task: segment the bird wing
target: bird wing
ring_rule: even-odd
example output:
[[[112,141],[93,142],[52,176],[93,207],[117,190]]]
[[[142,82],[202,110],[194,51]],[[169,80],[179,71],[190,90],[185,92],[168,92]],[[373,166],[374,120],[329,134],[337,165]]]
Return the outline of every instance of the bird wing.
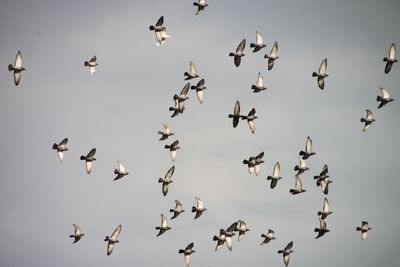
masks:
[[[64,157],[64,152],[62,151],[57,151],[58,159],[59,157],[60,162],[62,162]]]
[[[200,5],[198,5],[198,9],[196,13],[194,14],[197,15],[201,14],[204,10],[205,9],[204,6]]]
[[[198,99],[201,104],[203,101],[204,95],[204,91],[202,90],[197,90],[196,93]]]
[[[323,176],[328,174],[328,167],[326,163],[323,167],[323,169],[320,174],[320,176]]]
[[[361,239],[364,240],[367,236],[368,232],[366,231],[362,231],[361,234]]]
[[[283,260],[285,265],[288,266],[290,258],[290,254],[288,253],[283,253]]]
[[[305,166],[306,168],[306,162],[303,158],[302,160],[302,157],[299,157],[299,163],[300,167],[304,168]]]
[[[271,70],[272,69],[274,65],[274,60],[276,59],[270,58],[268,60],[268,70]]]
[[[112,234],[110,239],[114,239],[113,240],[117,239],[122,229],[122,225],[121,224],[117,226],[117,227]]]
[[[96,62],[97,61],[97,57],[95,56],[93,56],[90,60],[90,62]]]
[[[362,227],[360,228],[364,229],[368,229],[368,222],[364,221],[362,223]]]
[[[290,242],[290,244],[289,242],[285,248],[285,250],[290,250],[293,246],[293,241]]]
[[[395,59],[396,49],[396,47],[394,43],[392,43],[389,49],[389,51],[388,55],[389,59]]]
[[[246,230],[247,226],[245,222],[242,220],[238,220],[239,224],[239,229],[242,230]]]
[[[246,41],[246,39],[243,39],[238,46],[236,50],[236,53],[242,53],[245,47]]]
[[[321,218],[319,218],[320,224],[320,229],[326,229],[326,222]]]
[[[235,56],[234,59],[234,63],[237,68],[240,64],[241,62],[241,57],[237,56]]]
[[[389,93],[383,88],[381,87],[380,89],[382,97],[383,98],[387,99],[388,98],[390,97]]]
[[[318,85],[320,89],[324,89],[324,83],[325,85],[324,81],[324,77],[318,77],[317,80]]]
[[[170,152],[172,161],[175,161],[176,157],[176,152],[177,154],[176,150],[171,150]]]
[[[300,178],[297,174],[295,177],[295,189],[299,191],[303,190],[302,189],[302,183]]]
[[[117,161],[118,166],[118,170],[122,173],[125,173],[126,172],[125,168],[121,162],[119,161]]]
[[[226,232],[233,232],[237,227],[238,222],[234,222],[232,225],[227,228]]]
[[[94,148],[87,154],[87,158],[93,157],[94,156],[96,152],[96,148]]]
[[[161,26],[164,22],[164,18],[162,15],[158,20],[156,24],[156,26]]]
[[[203,209],[203,201],[197,197],[196,196],[197,208],[199,209]]]
[[[18,51],[16,56],[14,66],[17,68],[21,68],[22,66],[22,55],[20,51]]]
[[[169,189],[168,185],[169,187],[169,183],[164,183],[166,182],[162,183],[162,192],[164,196],[166,196],[168,192],[168,187]]]
[[[182,204],[179,200],[175,200],[175,205],[176,203],[175,210],[179,210],[178,209],[180,210],[182,208]]]
[[[107,248],[107,255],[110,255],[112,253],[114,245],[114,242],[110,242],[109,240]]]
[[[180,93],[181,96],[186,96],[188,92],[190,87],[190,83],[187,83],[183,88]]]
[[[95,72],[95,67],[93,66],[89,66],[89,70],[91,75],[93,75]]]
[[[323,212],[329,212],[329,203],[327,198],[324,199],[323,208]]]
[[[68,138],[64,138],[60,143],[59,146],[64,145],[66,145],[68,142]]]
[[[264,87],[264,80],[263,76],[259,71],[257,79],[257,86],[262,87]]]
[[[278,48],[278,43],[276,42],[274,42],[273,46],[270,52],[270,56],[275,57],[277,56]]]
[[[196,74],[197,73],[195,64],[191,61],[190,62],[190,69],[189,71],[190,75],[195,76]]]
[[[268,233],[267,236],[268,238],[272,238],[274,234],[274,231],[270,229],[268,229]]]
[[[327,58],[325,58],[321,63],[319,69],[319,73],[321,74],[325,74],[327,67]]]
[[[251,108],[253,109],[248,113],[248,116],[252,116],[255,115],[256,111],[255,108]]]
[[[197,83],[197,87],[203,86],[205,83],[204,77],[203,79],[202,79]]]
[[[250,128],[252,133],[254,134],[255,130],[255,124],[254,120],[248,120],[248,122],[249,128]]]
[[[14,77],[14,81],[15,85],[18,85],[21,79],[21,72],[19,71],[14,71],[13,75]]]
[[[185,254],[184,257],[185,266],[188,267],[190,263],[190,254]]]
[[[173,165],[167,172],[164,179],[167,180],[171,180],[172,175],[174,174],[175,166]]]
[[[239,114],[240,116],[240,102],[238,101],[236,101],[236,103],[234,107],[234,115],[238,116]]]
[[[194,244],[193,242],[191,243],[187,246],[185,250],[191,250],[193,248]]]
[[[257,31],[256,32],[256,44],[257,44],[261,45],[263,42],[261,34]]]
[[[86,161],[85,164],[86,162],[85,166],[86,164],[86,170],[88,174],[90,174],[93,166],[93,162],[91,161]]]
[[[368,119],[372,119],[373,118],[373,114],[368,108],[366,111],[367,115],[366,118]]]
[[[168,223],[166,218],[162,213],[161,215],[161,227],[165,227],[164,228],[168,226]]]
[[[226,244],[229,250],[232,251],[232,238],[227,236],[226,235],[225,240]]]
[[[77,235],[81,234],[81,230],[79,226],[75,224],[73,224],[73,226],[75,229],[75,235]]]
[[[312,153],[312,141],[310,137],[308,136],[306,141],[306,145],[305,148],[306,152],[310,153],[311,151]]]

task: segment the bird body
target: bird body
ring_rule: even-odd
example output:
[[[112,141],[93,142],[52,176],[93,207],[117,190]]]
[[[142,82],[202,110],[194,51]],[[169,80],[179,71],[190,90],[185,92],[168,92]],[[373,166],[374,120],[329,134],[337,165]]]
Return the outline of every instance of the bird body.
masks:
[[[290,258],[290,254],[294,252],[292,249],[293,245],[293,241],[292,241],[282,250],[278,250],[279,255],[280,254],[283,254],[283,260],[286,267],[288,266]]]
[[[295,187],[294,189],[290,189],[289,192],[293,195],[299,194],[305,192],[306,192],[306,190],[302,188],[302,183],[299,176],[297,174],[295,177]]]
[[[175,161],[176,157],[176,151],[181,148],[177,145],[179,145],[179,140],[174,141],[171,145],[164,145],[165,149],[169,149],[170,151],[170,153],[172,161]]]
[[[239,235],[237,240],[239,241],[243,239],[245,235],[246,232],[251,230],[249,228],[248,230],[246,223],[242,220],[238,220],[238,222],[239,226],[235,228],[235,231],[240,233],[239,234]]]
[[[320,223],[320,227],[319,228],[315,228],[314,231],[318,233],[317,237],[314,239],[317,239],[325,235],[325,233],[329,232],[331,230],[327,229],[326,221],[325,223],[324,219],[320,218],[319,219]]]
[[[95,67],[99,64],[95,61],[97,61],[97,57],[95,56],[94,56],[89,60],[91,61],[85,61],[84,64],[85,67],[89,67],[89,70],[92,76],[95,72]]]
[[[168,125],[164,124],[163,125],[164,131],[158,131],[158,134],[161,134],[161,136],[159,140],[160,141],[162,141],[168,139],[168,137],[174,135],[174,134],[171,130]]]
[[[185,80],[188,80],[199,77],[199,75],[197,73],[196,67],[194,63],[191,60],[189,63],[189,72],[185,72],[184,75],[185,76],[186,76]]]
[[[299,161],[299,165],[296,165],[294,168],[295,171],[298,171],[297,175],[299,175],[308,170],[310,169],[307,167],[306,166],[306,162],[302,157],[298,157]]]
[[[248,124],[252,134],[256,133],[255,132],[255,124],[254,120],[258,118],[259,117],[255,116],[256,111],[254,107],[248,114],[247,116],[241,116],[242,121],[243,120],[247,120]]]
[[[263,241],[260,245],[262,245],[260,246],[268,244],[271,240],[275,240],[276,238],[274,236],[274,231],[270,229],[268,229],[268,231],[267,235],[263,234],[260,236],[265,239]]]
[[[198,0],[198,2],[194,2],[193,4],[195,7],[196,5],[198,9],[197,10],[195,14],[196,15],[197,15],[201,14],[208,5],[209,4],[205,3],[205,0]]]
[[[321,219],[325,220],[328,215],[332,214],[332,211],[329,210],[329,203],[327,198],[324,198],[323,208],[322,211],[318,211],[318,216],[321,216]]]
[[[190,255],[196,251],[194,250],[193,249],[194,244],[193,242],[189,244],[185,249],[181,249],[178,251],[180,254],[184,254],[184,258],[185,266],[188,267],[190,263],[190,259],[191,257]]]
[[[237,100],[234,107],[234,111],[233,114],[229,114],[228,117],[233,119],[233,127],[236,128],[239,122],[239,120],[242,116],[240,114],[240,102]]]
[[[301,158],[304,160],[308,159],[309,157],[315,155],[316,153],[312,151],[312,140],[308,135],[306,142],[305,150],[304,151],[300,151],[299,154],[299,155],[303,157]]]
[[[204,93],[204,90],[208,88],[204,85],[206,80],[202,79],[196,84],[198,85],[192,85],[191,88],[192,90],[196,90],[197,97],[199,101],[202,105],[203,101]]]

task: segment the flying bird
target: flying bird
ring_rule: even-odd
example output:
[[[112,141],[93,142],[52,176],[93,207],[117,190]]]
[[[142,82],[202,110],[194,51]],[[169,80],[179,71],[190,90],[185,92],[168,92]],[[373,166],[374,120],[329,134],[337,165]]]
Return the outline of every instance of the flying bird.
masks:
[[[308,159],[309,157],[315,155],[316,153],[312,151],[312,141],[310,137],[308,135],[306,142],[305,150],[304,151],[300,151],[299,154],[299,155],[303,157],[301,158],[304,160]]]
[[[232,250],[232,236],[236,235],[235,234],[234,232],[237,227],[238,223],[239,222],[235,222],[230,226],[229,226],[225,232],[225,242],[227,246],[227,247],[231,252]]]
[[[256,161],[255,157],[249,157],[248,161],[247,159],[243,160],[243,164],[247,165],[248,166],[248,170],[249,174],[255,173],[254,172],[256,163]]]
[[[163,124],[164,131],[158,131],[158,134],[162,135],[160,136],[162,137],[158,140],[161,141],[168,139],[168,137],[174,135],[174,134],[171,130],[167,124]]]
[[[329,210],[329,203],[327,198],[325,196],[324,200],[323,207],[322,211],[318,211],[317,215],[322,217],[320,218],[324,220],[326,219],[328,215],[332,214],[332,211]]]
[[[321,188],[324,194],[327,195],[329,192],[329,184],[333,182],[333,181],[328,178],[321,178],[316,181],[317,186],[321,186]]]
[[[74,242],[72,243],[75,243],[79,241],[84,235],[85,234],[81,233],[81,230],[79,226],[75,224],[73,224],[74,229],[74,231],[75,229],[74,234],[69,236],[70,238],[74,238]]]
[[[80,158],[81,160],[85,160],[86,170],[87,173],[90,174],[92,169],[94,159],[95,161],[96,159],[94,156],[96,152],[96,148],[94,148],[86,155],[88,156],[83,156],[83,154]]]
[[[323,167],[323,168],[319,175],[315,176],[314,175],[314,179],[320,180],[322,179],[329,178],[328,167],[326,163]]]
[[[234,107],[234,111],[233,114],[229,114],[228,116],[229,118],[233,118],[233,127],[236,128],[239,122],[239,120],[242,116],[240,114],[240,102],[238,101],[237,100]]]
[[[129,174],[125,169],[125,168],[120,161],[117,161],[117,167],[114,171],[114,174],[118,175],[114,178],[114,181],[118,180]]]
[[[271,240],[275,240],[276,238],[274,236],[274,231],[270,229],[268,229],[268,231],[267,235],[263,234],[260,236],[265,239],[263,241],[260,245],[262,245],[260,246],[268,244]]]
[[[161,183],[162,183],[162,192],[164,196],[166,196],[168,192],[168,188],[169,184],[173,182],[171,179],[174,173],[175,167],[176,166],[172,166],[167,172],[164,178],[159,178],[158,182]]]
[[[194,206],[193,205],[192,210],[193,214],[194,212],[196,213],[194,219],[196,219],[200,217],[204,211],[208,210],[205,208],[204,207],[203,201],[200,198],[196,197],[195,196],[197,205],[196,207]]]
[[[249,127],[253,135],[255,132],[255,124],[254,120],[258,118],[259,117],[255,116],[256,111],[255,108],[252,108],[252,109],[248,114],[247,116],[242,116],[241,120],[247,120]]]
[[[246,41],[246,39],[243,39],[238,46],[235,53],[231,52],[230,54],[229,52],[229,56],[234,57],[234,63],[236,67],[239,67],[241,62],[241,57],[245,56],[245,54],[243,52],[245,47]]]
[[[176,155],[176,151],[181,148],[178,146],[179,142],[179,140],[174,141],[171,145],[164,145],[165,149],[169,149],[170,151],[172,161],[175,161]]]
[[[117,239],[120,234],[122,227],[121,223],[114,231],[111,236],[112,237],[106,236],[106,237],[104,241],[108,242],[107,251],[107,255],[110,255],[112,253],[113,249],[115,243],[119,243],[119,239],[118,241]]]
[[[299,194],[305,192],[306,192],[306,190],[302,188],[302,183],[299,176],[297,175],[295,175],[295,187],[294,189],[290,189],[289,192],[293,195]]]
[[[84,64],[85,67],[89,67],[90,74],[93,75],[95,72],[95,67],[99,64],[95,61],[97,61],[97,57],[95,56],[94,56],[89,60],[91,61],[85,61]]]
[[[180,254],[184,254],[184,257],[185,267],[188,267],[190,263],[191,256],[190,255],[196,251],[194,250],[193,249],[194,244],[193,242],[191,243],[184,249],[180,249],[179,252]]]
[[[325,85],[324,79],[330,75],[326,74],[327,64],[327,58],[326,58],[321,62],[318,73],[317,71],[312,73],[312,77],[317,77],[317,80],[319,88],[322,90],[324,89],[324,83]]]
[[[175,200],[175,204],[176,204],[174,209],[170,209],[170,212],[174,212],[173,217],[171,217],[171,220],[177,217],[183,212],[184,212],[186,211],[182,209],[182,205],[180,201],[179,200]]]
[[[213,237],[213,241],[217,241],[217,246],[216,244],[215,251],[216,251],[224,245],[226,241],[225,231],[224,229],[220,229],[220,233],[219,236],[214,235]]]
[[[394,43],[392,43],[389,49],[388,56],[383,58],[383,61],[386,62],[385,70],[385,74],[387,74],[389,73],[391,69],[393,64],[399,61],[395,58],[396,56],[396,47]]]
[[[185,72],[184,75],[185,76],[186,76],[185,80],[188,80],[199,77],[199,75],[197,73],[196,67],[194,63],[191,60],[189,63],[190,65],[189,72]]]
[[[268,176],[267,179],[267,180],[271,180],[270,187],[272,189],[274,189],[276,186],[279,180],[283,178],[281,177],[280,176],[280,165],[278,161],[274,166],[273,172],[272,176]]]
[[[263,76],[259,71],[257,79],[257,83],[256,85],[252,85],[251,87],[253,91],[253,93],[256,93],[267,89],[264,85],[264,80]]]
[[[198,85],[192,85],[191,88],[192,90],[196,90],[197,97],[200,103],[203,103],[204,91],[204,90],[208,88],[204,85],[206,80],[202,79],[196,84]]]
[[[362,131],[363,131],[363,132],[367,130],[375,120],[373,117],[373,113],[368,109],[366,109],[367,116],[365,117],[367,118],[361,118],[360,121],[365,123],[365,124]]]
[[[299,165],[296,165],[294,168],[295,171],[298,171],[297,175],[299,175],[308,170],[310,169],[307,167],[306,166],[306,162],[302,157],[298,157],[299,161]]]
[[[196,5],[198,9],[197,10],[195,14],[196,15],[197,15],[201,14],[208,5],[208,4],[205,3],[205,0],[198,0],[198,2],[194,2],[193,4],[195,7]]]
[[[190,98],[187,95],[190,87],[190,83],[189,83],[185,84],[185,85],[178,96],[176,93],[173,98],[173,99],[179,101],[177,102],[181,103],[185,101]]]
[[[172,228],[168,226],[168,222],[166,218],[162,213],[161,215],[161,225],[160,227],[156,227],[156,230],[159,230],[159,234],[158,232],[157,237],[161,235],[166,232],[166,231],[171,229]]]
[[[380,90],[381,92],[381,96],[377,96],[377,101],[380,102],[379,107],[378,105],[378,109],[384,106],[388,103],[394,101],[394,99],[390,98],[390,96],[388,92],[383,88],[381,86]]]
[[[274,65],[274,61],[280,57],[277,56],[278,48],[278,43],[276,42],[274,42],[273,46],[270,52],[270,54],[266,54],[265,53],[264,58],[268,58],[268,70],[270,70],[272,69]]]
[[[321,237],[326,233],[330,231],[327,227],[326,222],[323,220],[325,219],[319,218],[320,224],[320,228],[316,228],[315,227],[314,232],[318,233],[318,234],[315,239],[317,239]]]
[[[293,241],[291,241],[291,242],[287,244],[287,246],[283,249],[285,250],[278,250],[279,255],[280,254],[283,254],[283,260],[286,267],[288,266],[290,258],[290,254],[295,251],[292,250],[293,245]]]
[[[25,67],[22,67],[22,55],[20,51],[18,51],[15,60],[14,65],[10,64],[8,65],[8,69],[9,71],[13,71],[14,82],[16,86],[18,86],[21,78],[21,72],[27,69],[23,68]]]
[[[239,226],[236,228],[235,229],[236,232],[239,232],[239,235],[237,241],[239,241],[243,239],[245,235],[246,232],[251,230],[249,228],[248,230],[246,223],[242,220],[238,220]]]
[[[361,239],[363,240],[367,237],[368,231],[372,229],[371,226],[370,228],[367,221],[362,221],[362,225],[361,227],[357,227],[356,229],[357,231],[361,231]]]
[[[253,53],[258,51],[267,46],[263,43],[263,40],[261,35],[257,30],[256,32],[256,43],[251,43],[250,46],[252,48],[254,48]]]
[[[260,170],[260,164],[265,162],[262,159],[264,155],[264,152],[261,152],[260,154],[255,157],[251,157],[247,160],[243,160],[243,164],[248,165],[248,170],[251,175],[254,172],[258,177]]]
[[[69,150],[68,149],[66,146],[68,142],[68,138],[64,138],[59,144],[54,143],[52,148],[57,151],[57,154],[60,162],[62,162],[64,157],[64,152]]]
[[[183,113],[184,109],[185,109],[184,102],[180,102],[179,99],[174,99],[175,104],[174,107],[169,107],[169,111],[174,111],[172,115],[170,116],[173,117],[174,117],[181,113]]]

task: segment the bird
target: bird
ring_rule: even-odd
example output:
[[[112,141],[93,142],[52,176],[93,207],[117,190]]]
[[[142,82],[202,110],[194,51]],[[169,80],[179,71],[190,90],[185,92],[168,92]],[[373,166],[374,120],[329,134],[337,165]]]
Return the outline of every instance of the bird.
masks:
[[[118,175],[114,178],[114,181],[118,180],[129,174],[125,169],[125,168],[120,161],[117,161],[117,165],[118,167],[114,170],[114,174]]]
[[[156,230],[159,230],[159,234],[158,232],[157,237],[161,235],[166,232],[166,231],[171,229],[172,228],[168,226],[168,222],[166,218],[162,213],[161,215],[161,223],[160,227],[156,227]]]
[[[88,156],[83,156],[83,154],[80,158],[81,160],[85,160],[86,167],[86,171],[89,175],[90,174],[92,169],[94,159],[95,161],[96,159],[94,156],[96,152],[96,148],[94,148],[86,155]]]
[[[208,5],[208,4],[205,3],[205,0],[198,0],[198,2],[194,2],[193,5],[198,7],[197,11],[196,11],[195,15],[197,15],[201,14]]]
[[[278,250],[279,255],[280,254],[283,254],[283,260],[286,267],[288,266],[290,258],[290,254],[294,252],[292,249],[293,245],[293,241],[289,242],[291,243],[288,243],[286,247],[282,250]]]
[[[333,181],[328,178],[321,178],[316,181],[317,186],[321,186],[321,188],[324,194],[327,195],[329,192],[329,184],[333,182]]]
[[[184,75],[185,76],[186,76],[185,80],[188,80],[199,77],[199,75],[197,73],[196,67],[194,63],[191,60],[189,63],[189,72],[185,72]]]
[[[194,206],[193,205],[192,210],[193,214],[194,212],[196,213],[194,219],[196,219],[200,217],[204,211],[208,210],[205,208],[204,207],[203,201],[200,198],[196,197],[195,196],[197,205],[196,207]]]
[[[235,231],[240,233],[239,234],[237,241],[239,241],[243,239],[245,235],[246,232],[251,230],[249,228],[248,230],[246,223],[242,220],[238,220],[238,222],[239,226],[235,228]]]
[[[158,131],[158,134],[162,135],[160,136],[162,137],[158,140],[161,141],[168,139],[168,137],[174,135],[174,134],[171,130],[167,124],[163,124],[164,131]]]
[[[255,124],[254,120],[258,118],[259,117],[255,116],[256,111],[255,108],[252,108],[250,112],[249,112],[247,116],[241,116],[242,121],[243,120],[247,120],[248,124],[252,134],[256,133],[255,132]]]
[[[54,143],[52,148],[54,149],[52,150],[57,150],[57,154],[60,162],[63,162],[64,154],[65,151],[68,151],[68,148],[66,146],[68,142],[68,138],[64,138],[59,144]]]
[[[320,180],[322,179],[329,178],[328,169],[328,167],[326,163],[323,167],[323,168],[319,175],[315,176],[314,175],[314,179]]]
[[[97,61],[97,57],[95,56],[94,56],[89,60],[91,61],[85,61],[84,64],[85,67],[89,67],[90,74],[93,75],[95,72],[95,67],[99,64],[95,61]]]
[[[306,166],[306,162],[302,157],[298,157],[299,161],[299,165],[296,165],[294,168],[295,171],[298,171],[297,175],[299,175],[308,170],[310,169],[307,167]]]
[[[264,80],[263,76],[259,71],[257,79],[257,83],[256,85],[252,85],[251,87],[253,91],[253,93],[256,93],[264,90],[268,90],[267,89],[264,85]]]
[[[318,73],[317,72],[313,72],[312,75],[312,77],[317,77],[317,80],[319,88],[322,90],[324,89],[324,85],[325,85],[324,79],[330,75],[326,74],[327,64],[327,58],[326,58],[324,59],[323,59],[320,65]]]
[[[236,235],[235,234],[234,232],[237,227],[238,223],[239,222],[235,222],[229,226],[225,231],[225,242],[229,250],[232,251],[232,236]]]
[[[381,96],[377,96],[377,101],[380,102],[379,107],[378,105],[378,109],[383,107],[384,106],[388,103],[394,101],[394,99],[390,98],[390,96],[388,92],[383,88],[381,86],[380,90],[381,92]]]
[[[395,58],[396,56],[396,47],[394,43],[392,43],[389,48],[388,57],[384,57],[383,60],[385,62],[386,62],[385,70],[385,74],[387,74],[389,73],[391,69],[393,64],[399,61]]]
[[[295,187],[294,189],[290,189],[289,192],[293,195],[299,194],[305,192],[306,192],[306,190],[302,188],[302,183],[299,176],[297,175],[295,175]]]
[[[242,116],[240,114],[240,102],[237,100],[234,107],[234,111],[233,114],[228,114],[228,118],[233,118],[233,128],[236,128],[239,122],[239,120]]]
[[[194,250],[193,249],[194,244],[193,242],[188,245],[187,246],[185,249],[181,249],[177,252],[179,252],[179,254],[184,254],[184,258],[185,266],[188,267],[190,263],[191,256],[190,255],[196,251]]]
[[[81,233],[81,230],[79,226],[75,224],[73,224],[73,226],[75,230],[74,234],[69,236],[70,238],[74,238],[74,242],[72,243],[75,243],[79,241],[84,235],[85,234]]]
[[[21,78],[21,72],[27,69],[23,67],[22,66],[22,56],[21,51],[18,51],[15,59],[14,65],[10,64],[8,65],[8,69],[9,71],[13,71],[14,82],[16,86],[18,86],[20,82]]]
[[[260,171],[261,164],[265,162],[262,159],[264,155],[264,152],[262,152],[260,153],[255,158],[255,162],[254,171],[256,176],[258,176]]]
[[[220,233],[219,236],[215,235],[213,237],[213,241],[217,241],[217,246],[216,244],[215,251],[216,251],[224,245],[226,241],[225,231],[224,229],[220,229]]]
[[[175,200],[175,204],[176,204],[174,209],[170,209],[170,212],[174,212],[173,217],[171,217],[171,220],[178,217],[182,212],[184,212],[186,211],[182,209],[182,205],[180,201],[179,200]]]
[[[268,229],[268,231],[267,235],[263,234],[261,235],[262,239],[263,237],[264,239],[260,245],[264,245],[268,244],[271,240],[275,240],[276,238],[274,236],[274,231],[270,229]]]
[[[326,222],[323,220],[325,219],[319,218],[320,224],[320,228],[316,228],[315,227],[314,232],[317,232],[318,234],[315,239],[317,239],[321,237],[326,233],[330,231],[327,227]]]
[[[111,237],[107,236],[106,237],[104,241],[106,241],[108,242],[107,251],[107,255],[110,255],[112,253],[113,249],[115,243],[119,243],[119,239],[118,241],[117,239],[120,234],[122,227],[121,223],[120,225],[117,226],[117,227],[112,234]]]
[[[243,39],[238,46],[235,53],[234,54],[233,52],[229,53],[229,56],[234,57],[234,63],[236,67],[239,67],[241,63],[241,57],[245,56],[244,51],[245,46],[246,42],[246,39]]]
[[[249,157],[248,161],[247,159],[243,160],[243,164],[244,164],[248,166],[248,170],[249,174],[250,174],[254,173],[255,169],[256,161],[255,157]]]
[[[274,65],[274,61],[280,57],[277,56],[278,48],[278,43],[275,41],[272,48],[270,52],[270,54],[266,54],[265,53],[264,58],[268,58],[268,70],[270,70],[272,69]]]
[[[258,51],[267,46],[263,43],[263,42],[261,34],[257,31],[256,32],[256,41],[255,43],[251,43],[250,46],[252,48],[254,48],[253,53]]]
[[[276,162],[275,166],[274,164],[273,172],[272,176],[268,176],[267,179],[267,180],[271,180],[270,187],[272,189],[274,189],[276,186],[279,180],[283,178],[279,176],[280,174],[280,166],[279,162]]]
[[[157,21],[155,26],[151,25],[149,27],[150,31],[153,31],[158,32],[163,30],[166,28],[163,26],[164,20],[164,16],[161,16]]]
[[[184,109],[185,109],[184,102],[180,102],[179,99],[174,99],[175,104],[174,107],[169,107],[169,111],[174,111],[172,115],[170,116],[173,117],[174,117],[181,113],[183,113]]]
[[[363,240],[367,237],[368,231],[372,229],[371,226],[370,228],[367,221],[362,221],[362,223],[361,227],[357,227],[356,229],[357,231],[361,231],[361,240]]]
[[[375,120],[373,117],[373,113],[368,109],[366,109],[367,116],[365,117],[367,118],[361,118],[360,121],[365,123],[365,124],[362,130],[364,132],[368,129]]]
[[[186,83],[182,90],[181,91],[179,95],[175,94],[173,98],[176,102],[177,99],[178,103],[181,103],[185,101],[190,98],[187,95],[190,87],[190,83]]]
[[[203,102],[204,93],[203,91],[208,88],[204,85],[206,80],[202,79],[196,84],[198,85],[192,85],[191,88],[192,90],[196,90],[197,97],[200,103],[202,104]]]
[[[312,139],[308,135],[306,142],[305,150],[304,151],[300,151],[299,154],[302,158],[304,160],[308,159],[309,157],[315,155],[316,153],[312,151]]]
[[[166,173],[164,178],[159,178],[158,182],[161,183],[162,183],[162,192],[164,196],[166,196],[168,192],[168,188],[169,184],[173,182],[171,179],[174,173],[175,167],[176,166],[172,166]]]
[[[181,148],[178,146],[179,142],[179,140],[174,141],[171,145],[164,145],[165,149],[169,149],[170,151],[172,161],[175,161],[176,157],[176,151]]]
[[[324,200],[323,207],[322,211],[318,211],[317,215],[322,217],[320,218],[324,220],[326,219],[328,215],[332,214],[332,211],[329,210],[329,203],[327,198],[325,196]]]

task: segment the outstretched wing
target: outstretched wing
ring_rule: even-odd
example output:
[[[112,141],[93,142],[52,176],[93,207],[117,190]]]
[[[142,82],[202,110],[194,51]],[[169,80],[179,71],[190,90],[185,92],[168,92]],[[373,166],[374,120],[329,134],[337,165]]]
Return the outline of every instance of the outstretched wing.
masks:
[[[193,62],[191,60],[190,63],[190,70],[189,71],[192,76],[196,75],[197,71],[195,66]]]
[[[20,51],[18,51],[16,56],[14,66],[17,68],[21,68],[22,66],[22,55]]]
[[[257,79],[257,86],[262,87],[264,87],[264,81],[263,76],[259,71]]]
[[[164,22],[164,18],[162,15],[158,20],[156,24],[156,26],[161,26]]]
[[[257,30],[256,32],[256,44],[257,44],[261,45],[263,42],[263,40],[261,35]]]
[[[327,58],[325,58],[321,63],[319,69],[319,73],[321,74],[325,74],[327,67]]]
[[[165,180],[170,180],[173,174],[174,174],[175,166],[173,165],[167,172],[165,176]]]
[[[114,231],[111,236],[111,239],[115,239],[113,240],[117,239],[117,238],[119,235],[122,229],[122,225],[120,225],[122,224],[118,225],[116,229]]]
[[[246,41],[246,39],[243,39],[238,46],[236,50],[236,53],[242,53],[245,47]]]
[[[203,202],[200,198],[196,197],[197,207],[199,209],[203,209],[204,205],[203,206]]]

